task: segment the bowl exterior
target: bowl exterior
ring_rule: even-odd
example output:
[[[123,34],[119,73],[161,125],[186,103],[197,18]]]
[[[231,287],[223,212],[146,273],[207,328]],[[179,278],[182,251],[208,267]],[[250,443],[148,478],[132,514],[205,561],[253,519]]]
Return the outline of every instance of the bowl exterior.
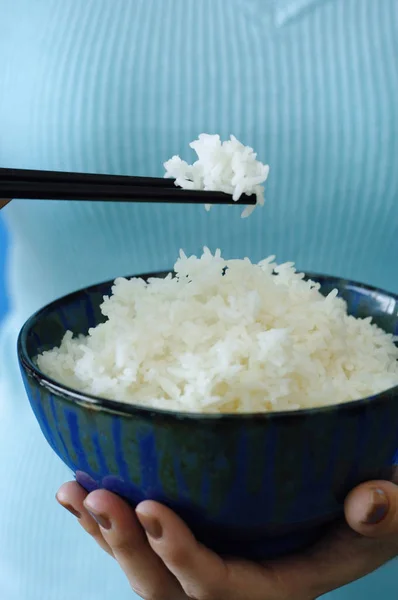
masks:
[[[358,483],[375,478],[391,478],[391,467],[396,461],[398,434],[398,400],[395,396],[347,410],[337,410],[305,416],[284,416],[278,419],[206,420],[180,419],[154,413],[129,415],[106,411],[70,400],[49,390],[25,372],[24,379],[31,405],[43,433],[51,447],[73,472],[80,484],[89,491],[99,488],[108,489],[124,497],[134,506],[144,499],[156,500],[169,506],[182,516],[201,540],[219,552],[251,557],[274,556],[295,550],[314,541],[326,526],[342,516],[343,501],[347,493]]]

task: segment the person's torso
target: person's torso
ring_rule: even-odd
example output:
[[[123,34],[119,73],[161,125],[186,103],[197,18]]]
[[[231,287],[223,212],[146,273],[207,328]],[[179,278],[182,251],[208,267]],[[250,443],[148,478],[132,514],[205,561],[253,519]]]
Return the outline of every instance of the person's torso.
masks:
[[[235,136],[252,146],[272,168],[266,190],[267,206],[243,223],[237,209],[215,208],[209,216],[200,207],[16,202],[6,211],[16,246],[11,276],[14,305],[26,313],[65,291],[115,275],[171,267],[180,247],[197,253],[204,244],[221,248],[226,255],[247,255],[255,261],[272,252],[281,260],[295,260],[300,268],[340,274],[398,290],[394,257],[397,253],[398,128],[397,1],[385,0],[382,9],[369,0],[300,1],[284,0],[277,2],[205,0],[169,1],[161,2],[90,2],[57,3],[43,2],[19,15],[14,37],[5,41],[13,47],[0,71],[0,81],[4,79],[0,115],[0,164],[7,166],[131,174],[162,175],[164,161],[176,152],[192,159],[187,143],[203,131]],[[277,25],[284,14],[292,16],[285,24]],[[298,4],[302,10],[297,14],[287,11]]]
[[[294,260],[300,268],[350,277],[398,291],[398,171],[395,166],[398,154],[398,2],[394,0],[266,0],[139,0],[106,2],[98,0],[57,1],[0,0],[0,10],[6,34],[0,40],[0,166],[161,176],[163,162],[175,153],[191,160],[188,143],[201,132],[233,134],[256,150],[261,160],[270,164],[271,172],[266,187],[266,206],[243,222],[238,208],[216,207],[208,215],[201,207],[23,201],[12,202],[4,211],[12,236],[8,273],[13,315],[3,336],[4,355],[11,360],[18,327],[31,312],[56,297],[83,286],[120,275],[171,268],[180,248],[197,254],[203,245],[221,249],[226,256],[249,256],[253,261],[275,253],[279,261]],[[64,591],[53,580],[54,590],[41,593],[42,600],[70,598],[77,586]],[[47,548],[67,543],[68,533],[42,533]],[[26,406],[21,397],[15,405],[22,415]],[[36,600],[36,591],[30,596],[19,595],[18,600]],[[94,566],[87,561],[86,574],[95,574]],[[332,597],[347,598],[345,590]],[[28,449],[24,441],[18,452]]]

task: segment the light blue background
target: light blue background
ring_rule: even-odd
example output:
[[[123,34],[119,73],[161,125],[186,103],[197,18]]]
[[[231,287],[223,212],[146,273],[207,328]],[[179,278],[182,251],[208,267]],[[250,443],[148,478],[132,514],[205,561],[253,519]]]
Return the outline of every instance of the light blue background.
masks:
[[[7,246],[8,238],[5,225],[0,215],[0,324],[3,319],[6,313],[8,306],[5,284],[5,265]]]

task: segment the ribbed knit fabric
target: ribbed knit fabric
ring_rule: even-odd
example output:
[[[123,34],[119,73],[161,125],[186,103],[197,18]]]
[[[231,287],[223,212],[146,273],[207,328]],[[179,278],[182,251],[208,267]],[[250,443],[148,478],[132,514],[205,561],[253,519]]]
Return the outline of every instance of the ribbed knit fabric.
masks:
[[[272,166],[266,190],[267,205],[242,222],[239,208],[215,207],[209,215],[201,207],[18,201],[3,210],[13,236],[8,274],[13,311],[1,336],[0,445],[0,596],[1,600],[122,600],[133,596],[117,566],[88,539],[69,515],[62,513],[53,499],[57,486],[70,476],[43,440],[27,404],[16,367],[15,342],[19,326],[32,311],[56,297],[79,287],[115,276],[171,267],[180,247],[197,254],[203,245],[222,249],[225,255],[258,259],[272,253],[280,260],[294,260],[303,269],[339,274],[398,291],[398,0],[23,0],[0,0],[0,166],[154,175],[162,175],[162,163],[174,153],[192,159],[188,143],[202,132],[232,134],[256,149],[261,160]],[[328,596],[329,600],[395,598],[398,593],[397,568],[395,562],[373,576]]]

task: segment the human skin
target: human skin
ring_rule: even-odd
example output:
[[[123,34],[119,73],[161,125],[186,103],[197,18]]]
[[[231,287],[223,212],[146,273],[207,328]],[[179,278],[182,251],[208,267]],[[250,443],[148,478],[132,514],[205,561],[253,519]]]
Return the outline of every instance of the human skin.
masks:
[[[119,497],[105,490],[98,490],[88,494],[75,482],[64,484],[57,493],[57,501],[77,518],[84,530],[93,537],[100,547],[118,562],[134,591],[145,600],[265,600],[312,600],[367,575],[398,555],[398,478],[395,482],[375,481],[362,484],[350,493],[345,502],[345,521],[329,535],[308,551],[287,558],[257,563],[236,559],[224,559],[198,543],[185,524],[167,508],[156,503],[147,501],[139,505],[135,511]]]

